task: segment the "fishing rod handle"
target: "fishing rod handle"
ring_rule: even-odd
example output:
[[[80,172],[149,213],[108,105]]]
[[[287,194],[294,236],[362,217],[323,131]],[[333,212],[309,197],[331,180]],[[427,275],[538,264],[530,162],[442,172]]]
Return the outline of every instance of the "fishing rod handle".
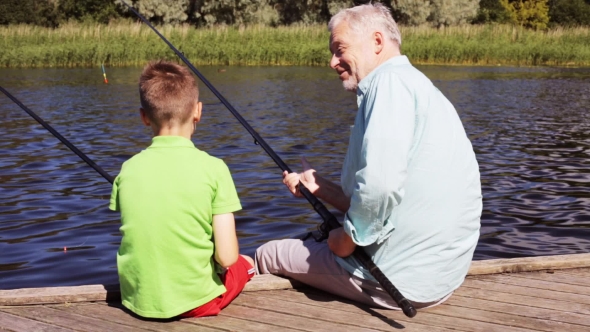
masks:
[[[361,246],[357,246],[353,254],[370,272],[372,276],[376,279],[383,288],[394,300],[406,316],[412,318],[418,313],[411,302],[404,297],[401,293],[391,282],[376,265],[370,258]]]

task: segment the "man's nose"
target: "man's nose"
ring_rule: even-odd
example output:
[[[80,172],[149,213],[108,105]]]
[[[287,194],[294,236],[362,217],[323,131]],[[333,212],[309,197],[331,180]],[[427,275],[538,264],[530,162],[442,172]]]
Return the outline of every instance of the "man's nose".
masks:
[[[334,54],[333,53],[330,61],[330,67],[333,69],[335,69],[339,62],[339,58]]]

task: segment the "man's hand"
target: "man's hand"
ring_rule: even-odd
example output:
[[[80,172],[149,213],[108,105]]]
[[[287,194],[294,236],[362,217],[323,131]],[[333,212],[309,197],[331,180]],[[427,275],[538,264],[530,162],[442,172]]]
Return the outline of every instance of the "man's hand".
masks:
[[[289,173],[286,171],[283,172],[283,182],[292,194],[297,197],[302,197],[302,196],[299,190],[299,185],[300,181],[312,194],[315,194],[319,188],[319,186],[316,182],[315,171],[304,157],[302,157],[301,161],[303,168],[303,173]]]
[[[352,240],[350,236],[343,230],[345,229],[341,227],[331,230],[327,241],[329,248],[335,255],[343,258],[349,256],[355,251],[356,245]]]

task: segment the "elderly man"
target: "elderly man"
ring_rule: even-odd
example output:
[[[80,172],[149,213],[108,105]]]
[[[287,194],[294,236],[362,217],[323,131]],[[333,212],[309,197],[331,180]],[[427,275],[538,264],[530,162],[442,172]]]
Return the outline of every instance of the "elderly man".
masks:
[[[330,65],[339,75],[345,89],[357,93],[358,110],[341,174],[341,186],[332,183],[316,174],[303,158],[303,173],[283,174],[283,181],[293,194],[300,196],[297,185],[300,181],[319,198],[345,213],[343,227],[331,231],[327,242],[288,240],[271,241],[257,249],[256,256],[259,272],[285,276],[334,294],[374,306],[394,309],[398,306],[351,254],[360,245],[402,294],[418,308],[429,307],[443,302],[461,285],[467,273],[479,236],[482,201],[479,170],[473,149],[455,109],[437,88],[400,53],[401,37],[396,24],[387,8],[377,3],[342,10],[329,22],[331,59]]]

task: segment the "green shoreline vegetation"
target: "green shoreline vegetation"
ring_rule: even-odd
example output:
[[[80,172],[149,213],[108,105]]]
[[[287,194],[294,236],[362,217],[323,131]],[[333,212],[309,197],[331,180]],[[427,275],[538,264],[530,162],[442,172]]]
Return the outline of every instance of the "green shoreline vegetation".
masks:
[[[488,24],[456,26],[439,29],[428,27],[401,27],[402,37],[402,51],[415,64],[540,66],[590,66],[590,27],[560,28],[538,31],[511,25]],[[158,59],[178,60],[173,52],[145,24],[125,22],[107,24],[66,23],[55,29],[29,25],[12,25],[0,27],[0,68],[70,67],[91,67],[104,63],[109,66],[140,66],[151,60]],[[242,27],[217,26],[206,28],[195,28],[189,25],[159,26],[159,31],[165,36],[196,65],[298,65],[327,66],[330,59],[328,44],[329,34],[325,24],[270,27],[261,25]]]

